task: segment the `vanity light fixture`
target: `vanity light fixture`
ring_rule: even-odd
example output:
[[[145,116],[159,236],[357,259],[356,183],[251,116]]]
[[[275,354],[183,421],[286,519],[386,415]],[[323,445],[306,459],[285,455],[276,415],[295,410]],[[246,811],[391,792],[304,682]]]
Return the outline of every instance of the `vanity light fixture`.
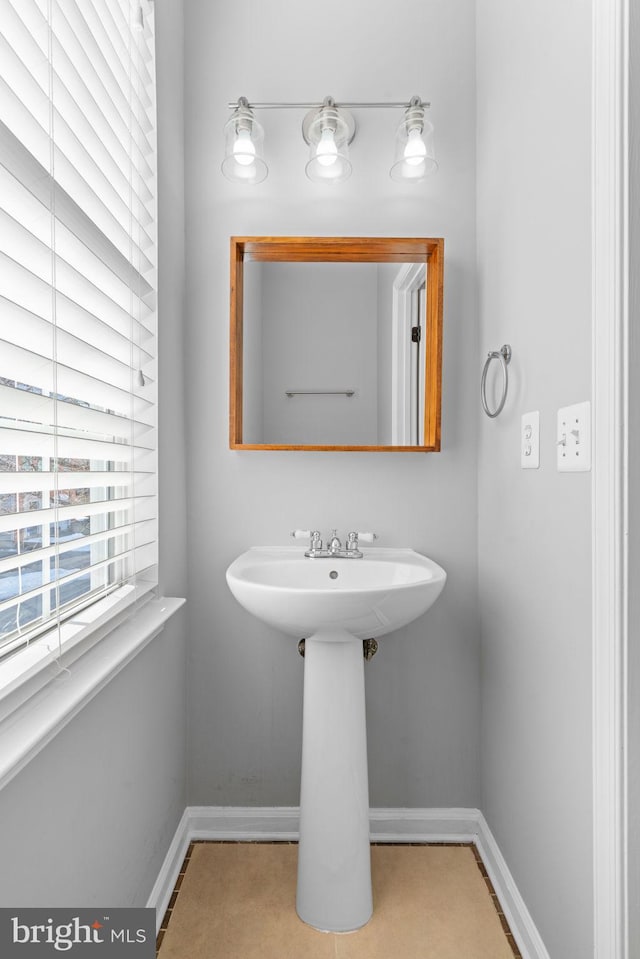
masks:
[[[396,180],[418,181],[437,169],[434,153],[433,125],[425,119],[425,105],[416,95],[411,100],[396,133],[396,145],[394,162],[390,170],[390,176]]]
[[[258,183],[265,179],[268,171],[263,155],[264,130],[254,117],[254,110],[269,109],[304,109],[308,111],[302,121],[302,134],[311,151],[304,171],[313,182],[342,182],[350,176],[352,167],[349,157],[349,147],[355,137],[356,125],[351,109],[404,109],[404,116],[397,130],[394,162],[390,170],[391,177],[398,181],[417,182],[438,168],[434,154],[433,126],[424,116],[430,104],[415,96],[408,102],[365,102],[337,104],[332,97],[326,97],[320,105],[307,103],[251,103],[244,97],[228,105],[234,112],[225,126],[225,156],[222,166],[222,173],[233,182]]]
[[[349,112],[337,107],[332,97],[326,97],[321,107],[309,111],[303,120],[302,131],[305,142],[310,145],[310,157],[305,169],[306,175],[313,181],[328,181],[337,182],[345,180],[351,175],[352,167],[348,155],[348,148],[355,135],[355,121]]]
[[[246,98],[240,97],[230,118],[225,125],[225,156],[222,166],[222,172],[230,181],[255,184],[265,179],[269,170],[263,156],[264,131],[261,125],[255,118]]]

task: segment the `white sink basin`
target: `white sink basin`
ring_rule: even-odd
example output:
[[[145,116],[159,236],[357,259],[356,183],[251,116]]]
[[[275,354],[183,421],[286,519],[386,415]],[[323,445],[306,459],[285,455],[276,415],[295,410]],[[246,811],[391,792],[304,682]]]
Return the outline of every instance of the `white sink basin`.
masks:
[[[227,582],[232,593],[243,607],[266,623],[298,638],[343,629],[356,638],[375,638],[407,624],[425,612],[440,594],[446,579],[446,572],[433,561],[410,549],[368,548],[363,559],[306,558],[301,547],[261,548],[250,548],[235,560],[227,570]]]
[[[369,842],[369,813],[363,639],[380,636],[413,621],[430,607],[445,586],[446,574],[436,563],[410,549],[369,548],[362,559],[306,558],[301,547],[250,548],[231,564],[226,573],[230,590],[243,607],[263,621],[299,639],[305,638],[303,734],[296,908],[302,920],[322,931],[344,932],[356,929],[368,922],[373,910]]]

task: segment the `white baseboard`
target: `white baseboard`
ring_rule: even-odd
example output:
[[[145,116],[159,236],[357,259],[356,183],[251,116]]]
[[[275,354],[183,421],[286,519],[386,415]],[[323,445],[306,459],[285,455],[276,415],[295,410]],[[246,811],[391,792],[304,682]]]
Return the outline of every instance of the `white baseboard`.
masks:
[[[371,842],[472,842],[476,844],[512,932],[524,959],[550,959],[547,951],[484,817],[478,809],[454,808],[431,809],[371,808],[370,813]],[[190,842],[198,840],[255,841],[298,841],[299,807],[229,807],[195,806],[186,808],[146,906],[156,909],[158,930],[165,913]]]
[[[476,837],[478,811],[474,809],[460,808],[437,808],[423,809],[401,808],[370,808],[370,836],[372,842],[474,842]]]
[[[508,923],[517,942],[524,959],[549,959],[549,954],[536,927],[493,835],[482,813],[478,811],[478,833],[475,842]]]
[[[289,841],[297,841],[299,833],[299,807],[232,807],[194,806],[189,808],[190,840]]]
[[[170,900],[190,843],[190,807],[186,807],[177,828],[147,902],[147,908],[156,908],[156,934],[159,929]]]

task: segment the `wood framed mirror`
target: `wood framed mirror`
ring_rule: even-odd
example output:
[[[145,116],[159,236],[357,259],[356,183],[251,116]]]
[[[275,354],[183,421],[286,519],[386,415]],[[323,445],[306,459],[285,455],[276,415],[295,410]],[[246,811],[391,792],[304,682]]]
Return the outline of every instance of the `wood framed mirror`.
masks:
[[[434,238],[231,237],[230,448],[236,450],[338,450],[434,452],[440,450],[443,269],[444,239]]]

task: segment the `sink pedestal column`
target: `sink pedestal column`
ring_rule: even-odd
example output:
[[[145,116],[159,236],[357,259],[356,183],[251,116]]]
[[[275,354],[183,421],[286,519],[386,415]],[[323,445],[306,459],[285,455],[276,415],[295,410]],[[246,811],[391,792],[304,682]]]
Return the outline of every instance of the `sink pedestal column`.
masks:
[[[303,729],[300,829],[298,860],[297,913],[303,921],[322,931],[345,932],[364,926],[372,914],[367,753],[366,742],[363,641],[342,630],[318,632],[305,641]]]

